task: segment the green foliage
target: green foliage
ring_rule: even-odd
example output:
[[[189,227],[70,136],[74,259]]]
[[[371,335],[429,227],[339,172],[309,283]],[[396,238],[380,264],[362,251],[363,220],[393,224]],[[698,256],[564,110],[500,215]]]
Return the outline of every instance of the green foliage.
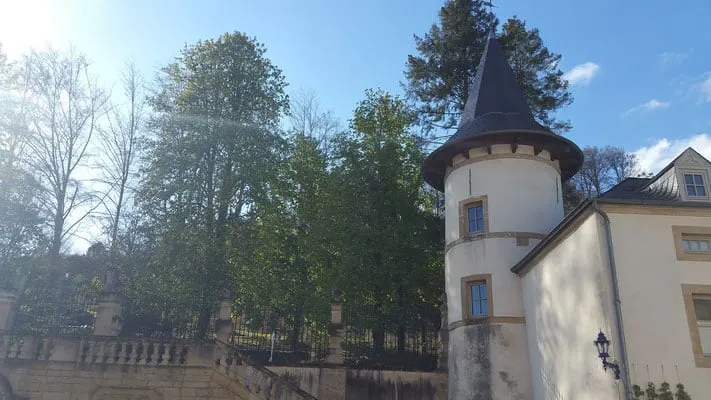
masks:
[[[644,398],[645,393],[641,388],[639,385],[635,384],[632,387],[632,392],[633,395],[635,400],[639,400]]]
[[[347,301],[353,301],[365,306],[375,306],[373,310],[381,320],[394,325],[435,315],[443,283],[441,257],[442,221],[432,213],[434,199],[424,188],[419,168],[425,155],[420,140],[408,130],[415,119],[403,100],[382,91],[366,91],[366,98],[356,108],[349,132],[339,136],[335,152],[338,161],[332,173],[333,199],[329,215],[333,222],[333,235],[338,251],[333,265],[336,270],[336,285],[341,288]]]
[[[676,386],[676,393],[672,393],[670,384],[667,382],[663,382],[658,389],[656,387],[654,383],[648,382],[646,389],[643,391],[639,385],[635,384],[632,386],[633,398],[639,400],[675,400],[691,400],[691,398],[686,392],[683,384],[679,383]]]
[[[467,100],[469,84],[474,78],[492,23],[497,24],[492,15],[486,11],[484,1],[478,0],[448,0],[440,10],[439,23],[432,26],[429,32],[422,37],[415,36],[416,47],[419,55],[409,55],[406,73],[408,81],[407,92],[418,103],[418,114],[420,121],[426,129],[455,127]],[[523,92],[534,114],[540,122],[557,132],[563,133],[570,129],[569,122],[555,119],[554,113],[562,107],[572,102],[572,97],[568,90],[568,83],[563,78],[563,73],[558,67],[561,56],[551,52],[545,47],[537,29],[527,30],[524,22],[513,16],[503,26],[499,38]]]
[[[691,398],[689,394],[685,391],[685,388],[683,384],[679,383],[675,386],[677,390],[675,394],[676,400],[691,400]]]
[[[660,386],[660,387],[658,391],[658,397],[656,397],[660,400],[674,400],[674,398],[673,394],[670,389],[670,386],[668,382],[663,382]]]
[[[654,400],[658,398],[658,393],[657,395],[655,384],[649,381],[647,387],[645,391],[646,399],[649,400]]]
[[[200,311],[200,328],[206,328],[210,312],[226,289],[231,289],[227,276],[227,236],[231,226],[259,208],[269,197],[269,187],[276,179],[284,144],[278,129],[279,118],[288,105],[283,74],[264,56],[265,50],[261,44],[241,33],[233,33],[185,47],[176,61],[162,69],[159,79],[159,89],[150,101],[156,116],[150,123],[157,135],[148,148],[144,181],[139,194],[141,209],[156,237],[151,262],[155,264],[155,272],[182,301],[194,304]]]

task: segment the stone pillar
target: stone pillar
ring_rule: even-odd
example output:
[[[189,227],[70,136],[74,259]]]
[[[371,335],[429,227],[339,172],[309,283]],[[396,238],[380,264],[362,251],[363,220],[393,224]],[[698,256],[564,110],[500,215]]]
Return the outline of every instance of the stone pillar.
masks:
[[[329,346],[326,361],[327,364],[336,365],[343,365],[344,359],[342,344],[344,333],[342,321],[342,309],[341,296],[339,291],[334,292],[334,299],[331,305],[331,321],[329,331]]]
[[[215,322],[215,330],[218,339],[231,344],[232,326],[232,318],[231,313],[233,301],[231,297],[225,297],[220,301],[219,305],[217,318]]]
[[[319,389],[318,398],[337,400],[346,400],[346,386],[347,370],[344,366],[344,354],[342,343],[344,336],[344,330],[342,320],[342,298],[340,290],[336,290],[333,294],[333,301],[331,305],[331,321],[329,329],[329,342],[325,368],[321,370],[320,382],[322,382]]]
[[[97,313],[94,330],[94,335],[105,336],[118,336],[122,326],[121,313],[122,315],[122,298],[118,293],[110,292],[105,292],[99,299],[97,309]]]
[[[0,289],[0,331],[11,330],[14,324],[16,314],[16,310],[18,298],[16,293],[12,291],[4,289]]]

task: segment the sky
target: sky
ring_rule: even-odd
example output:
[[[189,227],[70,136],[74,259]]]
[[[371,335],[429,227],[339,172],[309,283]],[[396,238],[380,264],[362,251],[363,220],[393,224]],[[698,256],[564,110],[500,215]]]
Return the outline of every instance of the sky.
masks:
[[[32,47],[41,48],[49,43],[62,49],[71,45],[91,58],[95,74],[117,92],[121,66],[131,59],[148,78],[160,67],[170,62],[184,45],[232,31],[244,32],[266,45],[268,58],[285,72],[291,94],[300,90],[314,90],[325,108],[332,109],[344,125],[367,88],[381,88],[401,94],[407,56],[415,52],[413,35],[423,35],[435,21],[443,0],[386,0],[333,1],[319,0],[234,0],[230,1],[132,0],[0,0],[0,42],[13,59]],[[560,66],[568,78],[575,101],[558,115],[571,121],[574,129],[567,136],[579,145],[615,145],[637,154],[644,170],[655,172],[690,144],[711,159],[711,23],[711,0],[662,1],[658,0],[595,1],[527,0],[494,1],[496,14],[502,21],[515,14],[531,28],[537,28],[549,49],[563,56]]]

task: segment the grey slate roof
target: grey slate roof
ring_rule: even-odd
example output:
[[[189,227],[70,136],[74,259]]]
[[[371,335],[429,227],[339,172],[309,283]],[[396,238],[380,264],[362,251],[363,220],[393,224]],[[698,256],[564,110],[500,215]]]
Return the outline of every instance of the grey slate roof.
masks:
[[[486,146],[494,144],[524,144],[549,151],[554,159],[559,160],[563,180],[567,180],[576,173],[583,161],[583,155],[580,149],[571,141],[550,131],[535,120],[498,40],[494,35],[490,35],[469,91],[468,99],[463,112],[458,129],[445,143],[429,155],[423,165],[423,173],[426,181],[436,189],[443,191],[445,171],[449,163],[455,155],[466,152],[473,147]]]
[[[679,186],[673,173],[671,176],[665,179],[645,178],[628,178],[618,184],[598,197],[608,199],[641,200],[651,200],[678,201],[682,200],[679,190]]]
[[[601,195],[599,198],[606,199],[633,200],[654,200],[672,202],[679,202],[683,200],[680,191],[684,187],[677,181],[677,174],[671,169],[676,167],[680,159],[688,152],[692,153],[707,164],[711,164],[708,160],[695,150],[690,147],[682,152],[654,176],[649,178],[628,178]]]

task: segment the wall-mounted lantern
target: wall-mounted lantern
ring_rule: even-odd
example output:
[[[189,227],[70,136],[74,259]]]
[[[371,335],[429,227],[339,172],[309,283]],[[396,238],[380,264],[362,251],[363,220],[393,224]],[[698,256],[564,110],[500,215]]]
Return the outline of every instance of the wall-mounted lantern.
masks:
[[[609,367],[613,370],[616,381],[620,379],[620,369],[618,364],[609,362],[606,360],[610,357],[609,352],[609,348],[610,342],[602,331],[600,331],[597,338],[594,342],[597,348],[599,356],[602,360],[603,368],[606,371]]]

